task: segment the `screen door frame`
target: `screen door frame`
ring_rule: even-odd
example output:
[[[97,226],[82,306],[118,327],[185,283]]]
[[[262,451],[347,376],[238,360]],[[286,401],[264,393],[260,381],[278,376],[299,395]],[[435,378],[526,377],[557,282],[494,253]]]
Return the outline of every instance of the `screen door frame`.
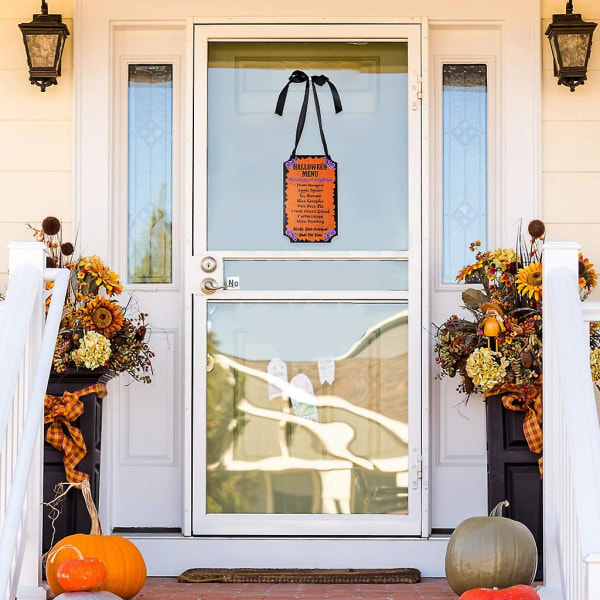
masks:
[[[423,385],[427,364],[424,360],[423,333],[422,195],[422,113],[420,87],[422,79],[422,32],[420,23],[375,25],[337,24],[299,25],[295,24],[229,25],[194,23],[193,30],[193,163],[191,253],[188,262],[186,293],[188,300],[188,348],[192,363],[189,367],[191,394],[191,451],[192,535],[261,536],[420,536],[424,533],[422,475],[423,445]],[[321,302],[333,301],[378,302],[409,302],[409,424],[409,485],[408,514],[206,514],[206,396],[206,315],[208,302],[278,301]],[[207,247],[207,98],[208,44],[212,41],[276,41],[408,42],[408,230],[408,251],[339,251],[324,249],[320,245],[314,250],[271,251],[209,251]],[[362,259],[366,260],[387,259],[408,261],[408,292],[382,291],[251,291],[235,290],[219,291],[207,297],[199,288],[206,275],[200,268],[201,259],[209,255],[217,259],[218,268],[212,275],[217,282],[221,283],[223,261],[229,259]]]

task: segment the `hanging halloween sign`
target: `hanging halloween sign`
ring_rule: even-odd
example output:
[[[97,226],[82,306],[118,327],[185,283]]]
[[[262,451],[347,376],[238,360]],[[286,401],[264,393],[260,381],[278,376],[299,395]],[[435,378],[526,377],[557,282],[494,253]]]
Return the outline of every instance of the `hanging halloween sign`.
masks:
[[[342,111],[341,99],[335,86],[326,75],[309,76],[301,70],[292,73],[287,84],[280,93],[275,111],[277,115],[282,116],[289,86],[293,83],[305,83],[305,92],[296,130],[295,144],[289,159],[283,164],[284,214],[283,234],[292,242],[329,242],[339,233],[338,222],[337,189],[338,185],[337,164],[330,157],[323,129],[321,113],[316,86],[324,86],[327,82],[331,91],[336,114]],[[297,155],[296,152],[305,124],[311,87],[311,83],[320,135],[324,151],[324,155]]]

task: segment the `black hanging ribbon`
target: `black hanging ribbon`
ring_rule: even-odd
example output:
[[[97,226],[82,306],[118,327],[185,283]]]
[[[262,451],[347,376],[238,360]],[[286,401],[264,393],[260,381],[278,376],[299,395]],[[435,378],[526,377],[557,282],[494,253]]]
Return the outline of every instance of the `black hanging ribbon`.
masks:
[[[342,112],[342,105],[341,101],[340,96],[336,87],[326,75],[320,74],[322,75],[315,75],[311,77],[314,90],[314,84],[322,86],[326,83],[329,85],[332,95],[335,111],[336,114]]]
[[[305,124],[308,106],[309,92],[309,79],[312,83],[312,87],[320,135],[323,144],[325,155],[330,158],[323,129],[321,113],[316,87],[316,85],[322,86],[326,83],[329,85],[332,95],[335,112],[337,114],[343,110],[340,96],[336,87],[329,79],[326,75],[317,75],[310,77],[303,71],[296,70],[290,76],[288,82],[280,92],[274,113],[282,117],[289,87],[293,83],[305,83],[305,91],[297,125],[295,143],[291,156],[295,156],[296,152]]]

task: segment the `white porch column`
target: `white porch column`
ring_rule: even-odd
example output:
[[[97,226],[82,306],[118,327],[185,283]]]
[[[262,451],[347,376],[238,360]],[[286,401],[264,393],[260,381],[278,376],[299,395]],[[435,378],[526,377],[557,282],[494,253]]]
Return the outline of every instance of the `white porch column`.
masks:
[[[27,489],[26,525],[22,534],[26,539],[18,590],[18,600],[46,600],[46,590],[41,585],[41,571],[43,476],[43,445],[39,434]],[[40,242],[16,242],[8,245],[9,251],[9,271],[23,264],[30,264],[40,270],[40,281],[43,281],[43,273],[46,257],[44,244]],[[43,335],[44,303],[41,287],[38,302],[38,308],[33,315],[32,319],[24,372],[32,375],[36,365],[40,342]],[[32,382],[30,378],[24,385],[28,399]]]
[[[559,400],[559,389],[558,370],[556,366],[556,355],[554,351],[554,332],[549,314],[550,304],[547,296],[543,296],[544,327],[543,332],[543,431],[544,435],[543,514],[544,548],[544,587],[537,591],[543,600],[562,599],[561,567],[558,554],[557,508],[556,499],[563,484],[557,476],[558,453],[560,449],[557,436],[557,424],[553,408]],[[546,285],[548,273],[557,267],[565,267],[578,273],[578,262],[579,244],[570,242],[549,242],[544,244],[543,265],[543,289],[547,289]]]

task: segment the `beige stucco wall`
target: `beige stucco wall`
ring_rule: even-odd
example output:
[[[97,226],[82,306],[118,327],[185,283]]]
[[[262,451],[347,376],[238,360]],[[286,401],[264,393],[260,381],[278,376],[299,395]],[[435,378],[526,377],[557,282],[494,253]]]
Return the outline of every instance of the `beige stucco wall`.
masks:
[[[31,235],[26,227],[27,223],[38,224],[45,215],[52,214],[63,220],[69,236],[72,228],[72,150],[73,95],[72,90],[73,44],[71,36],[67,41],[62,64],[62,75],[57,86],[52,86],[44,93],[29,83],[24,45],[18,23],[31,21],[33,13],[39,11],[40,1],[26,2],[22,0],[0,0],[0,277],[0,293],[5,291],[7,276],[7,242],[15,240],[31,240]],[[50,12],[61,13],[68,27],[72,31],[73,0],[50,0]]]
[[[551,52],[544,37],[543,46],[543,214],[548,226],[548,237],[553,240],[576,241],[582,243],[582,250],[596,265],[600,267],[600,31],[596,30],[587,83],[572,93],[564,86],[557,86],[553,73]],[[596,0],[575,0],[575,9],[585,20],[600,23],[600,2]],[[542,0],[542,15],[544,32],[554,13],[564,13],[565,0]],[[596,291],[596,299],[600,298]]]
[[[73,39],[68,39],[63,62],[63,73],[58,86],[51,87],[43,94],[28,82],[25,56],[18,23],[30,20],[39,3],[11,0],[0,0],[0,151],[0,293],[6,285],[7,261],[6,243],[11,240],[30,239],[25,223],[38,223],[45,215],[52,214],[64,220],[68,233],[72,227],[72,59]],[[548,43],[543,39],[543,215],[548,225],[549,237],[554,240],[575,240],[582,243],[584,252],[600,265],[600,31],[597,31],[588,82],[574,93],[556,85]],[[596,0],[577,0],[575,9],[587,19],[600,22],[600,2]],[[565,0],[541,0],[544,30],[555,12],[564,12]],[[72,31],[73,0],[52,0],[51,12],[60,12]]]

